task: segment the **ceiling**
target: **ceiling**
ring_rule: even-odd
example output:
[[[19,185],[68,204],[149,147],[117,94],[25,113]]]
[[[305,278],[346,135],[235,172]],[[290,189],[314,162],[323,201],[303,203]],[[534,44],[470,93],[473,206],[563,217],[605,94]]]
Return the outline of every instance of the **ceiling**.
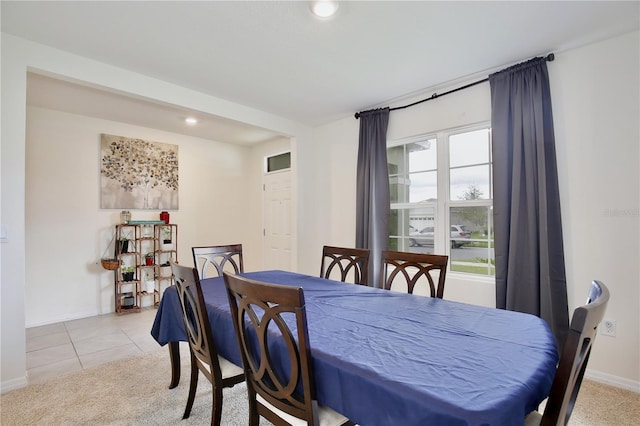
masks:
[[[414,94],[552,52],[558,54],[567,49],[619,35],[640,28],[640,1],[577,1],[445,1],[356,1],[342,2],[335,17],[323,21],[310,15],[307,1],[162,1],[158,2],[130,1],[9,2],[1,1],[2,31],[13,35],[165,81],[212,96],[261,110],[311,126],[319,126],[369,108],[385,105]],[[31,74],[28,83],[28,103],[67,111],[228,142],[252,144],[274,137],[274,133],[178,107],[108,92]],[[200,117],[201,124],[186,129],[182,119],[191,113]]]

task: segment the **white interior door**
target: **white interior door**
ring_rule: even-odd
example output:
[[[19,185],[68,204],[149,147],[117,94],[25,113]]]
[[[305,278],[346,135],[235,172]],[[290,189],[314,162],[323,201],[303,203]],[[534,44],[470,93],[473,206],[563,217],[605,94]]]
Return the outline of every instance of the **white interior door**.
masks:
[[[291,170],[270,173],[264,176],[264,248],[264,269],[275,269],[293,271],[292,258],[293,221],[292,214],[292,203]]]

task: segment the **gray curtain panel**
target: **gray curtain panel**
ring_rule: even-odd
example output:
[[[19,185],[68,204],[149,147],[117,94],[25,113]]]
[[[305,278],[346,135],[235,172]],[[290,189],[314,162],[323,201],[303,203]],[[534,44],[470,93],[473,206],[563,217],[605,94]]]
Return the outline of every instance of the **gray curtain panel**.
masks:
[[[387,248],[388,240],[390,204],[386,138],[390,108],[360,112],[360,126],[357,168],[356,221],[356,247],[371,249],[368,281],[369,285],[376,287],[380,286],[378,277],[381,269],[381,252]]]
[[[546,320],[554,333],[560,351],[564,345],[569,321],[559,193],[550,89],[545,58],[535,58],[493,74],[489,78],[491,87],[494,176],[494,206],[496,281],[496,306],[500,308],[534,314]]]

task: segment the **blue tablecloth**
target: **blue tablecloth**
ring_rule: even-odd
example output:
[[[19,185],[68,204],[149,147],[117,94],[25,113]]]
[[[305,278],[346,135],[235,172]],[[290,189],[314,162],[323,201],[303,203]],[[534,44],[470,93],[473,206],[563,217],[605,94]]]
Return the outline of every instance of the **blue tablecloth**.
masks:
[[[555,372],[557,357],[554,338],[545,321],[531,315],[394,292],[332,281],[300,274],[280,271],[265,271],[242,274],[255,280],[304,287],[308,324],[316,378],[317,396],[320,403],[331,407],[360,425],[408,426],[415,425],[523,425],[526,414],[535,409],[548,394]],[[215,340],[220,354],[237,364],[241,363],[224,284],[220,277],[201,281]],[[176,289],[170,286],[164,292],[152,330],[153,337],[162,345],[172,341],[186,341]]]

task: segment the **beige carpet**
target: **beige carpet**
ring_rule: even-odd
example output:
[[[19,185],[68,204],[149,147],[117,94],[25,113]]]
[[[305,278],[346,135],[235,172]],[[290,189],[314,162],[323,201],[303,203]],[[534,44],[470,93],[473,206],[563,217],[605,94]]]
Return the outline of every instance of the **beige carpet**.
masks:
[[[574,410],[570,419],[569,425],[574,426],[635,426],[640,425],[640,394],[630,391],[588,380],[584,380],[580,389]]]
[[[167,351],[162,350],[127,360],[119,361],[74,373],[3,394],[0,400],[0,423],[4,426],[33,425],[201,425],[210,423],[211,386],[204,377],[200,378],[198,392],[190,418],[186,420],[181,420],[188,393],[188,358],[183,350],[182,381],[173,391],[168,389],[170,365]],[[640,424],[640,394],[585,380],[569,425],[620,426]],[[248,422],[246,387],[242,384],[224,390],[222,426],[246,426]],[[271,424],[261,418],[261,425]]]
[[[134,358],[114,362],[15,390],[1,395],[0,422],[1,426],[36,425],[201,425],[210,423],[211,409],[211,386],[204,376],[200,376],[196,398],[189,419],[181,420],[187,399],[189,384],[189,363],[188,352],[182,352],[182,369],[181,382],[177,388],[169,390],[170,366],[168,351],[161,350]],[[248,414],[245,384],[240,384],[223,391],[223,403],[222,424],[232,426],[247,426]],[[271,424],[262,420],[261,425]]]

